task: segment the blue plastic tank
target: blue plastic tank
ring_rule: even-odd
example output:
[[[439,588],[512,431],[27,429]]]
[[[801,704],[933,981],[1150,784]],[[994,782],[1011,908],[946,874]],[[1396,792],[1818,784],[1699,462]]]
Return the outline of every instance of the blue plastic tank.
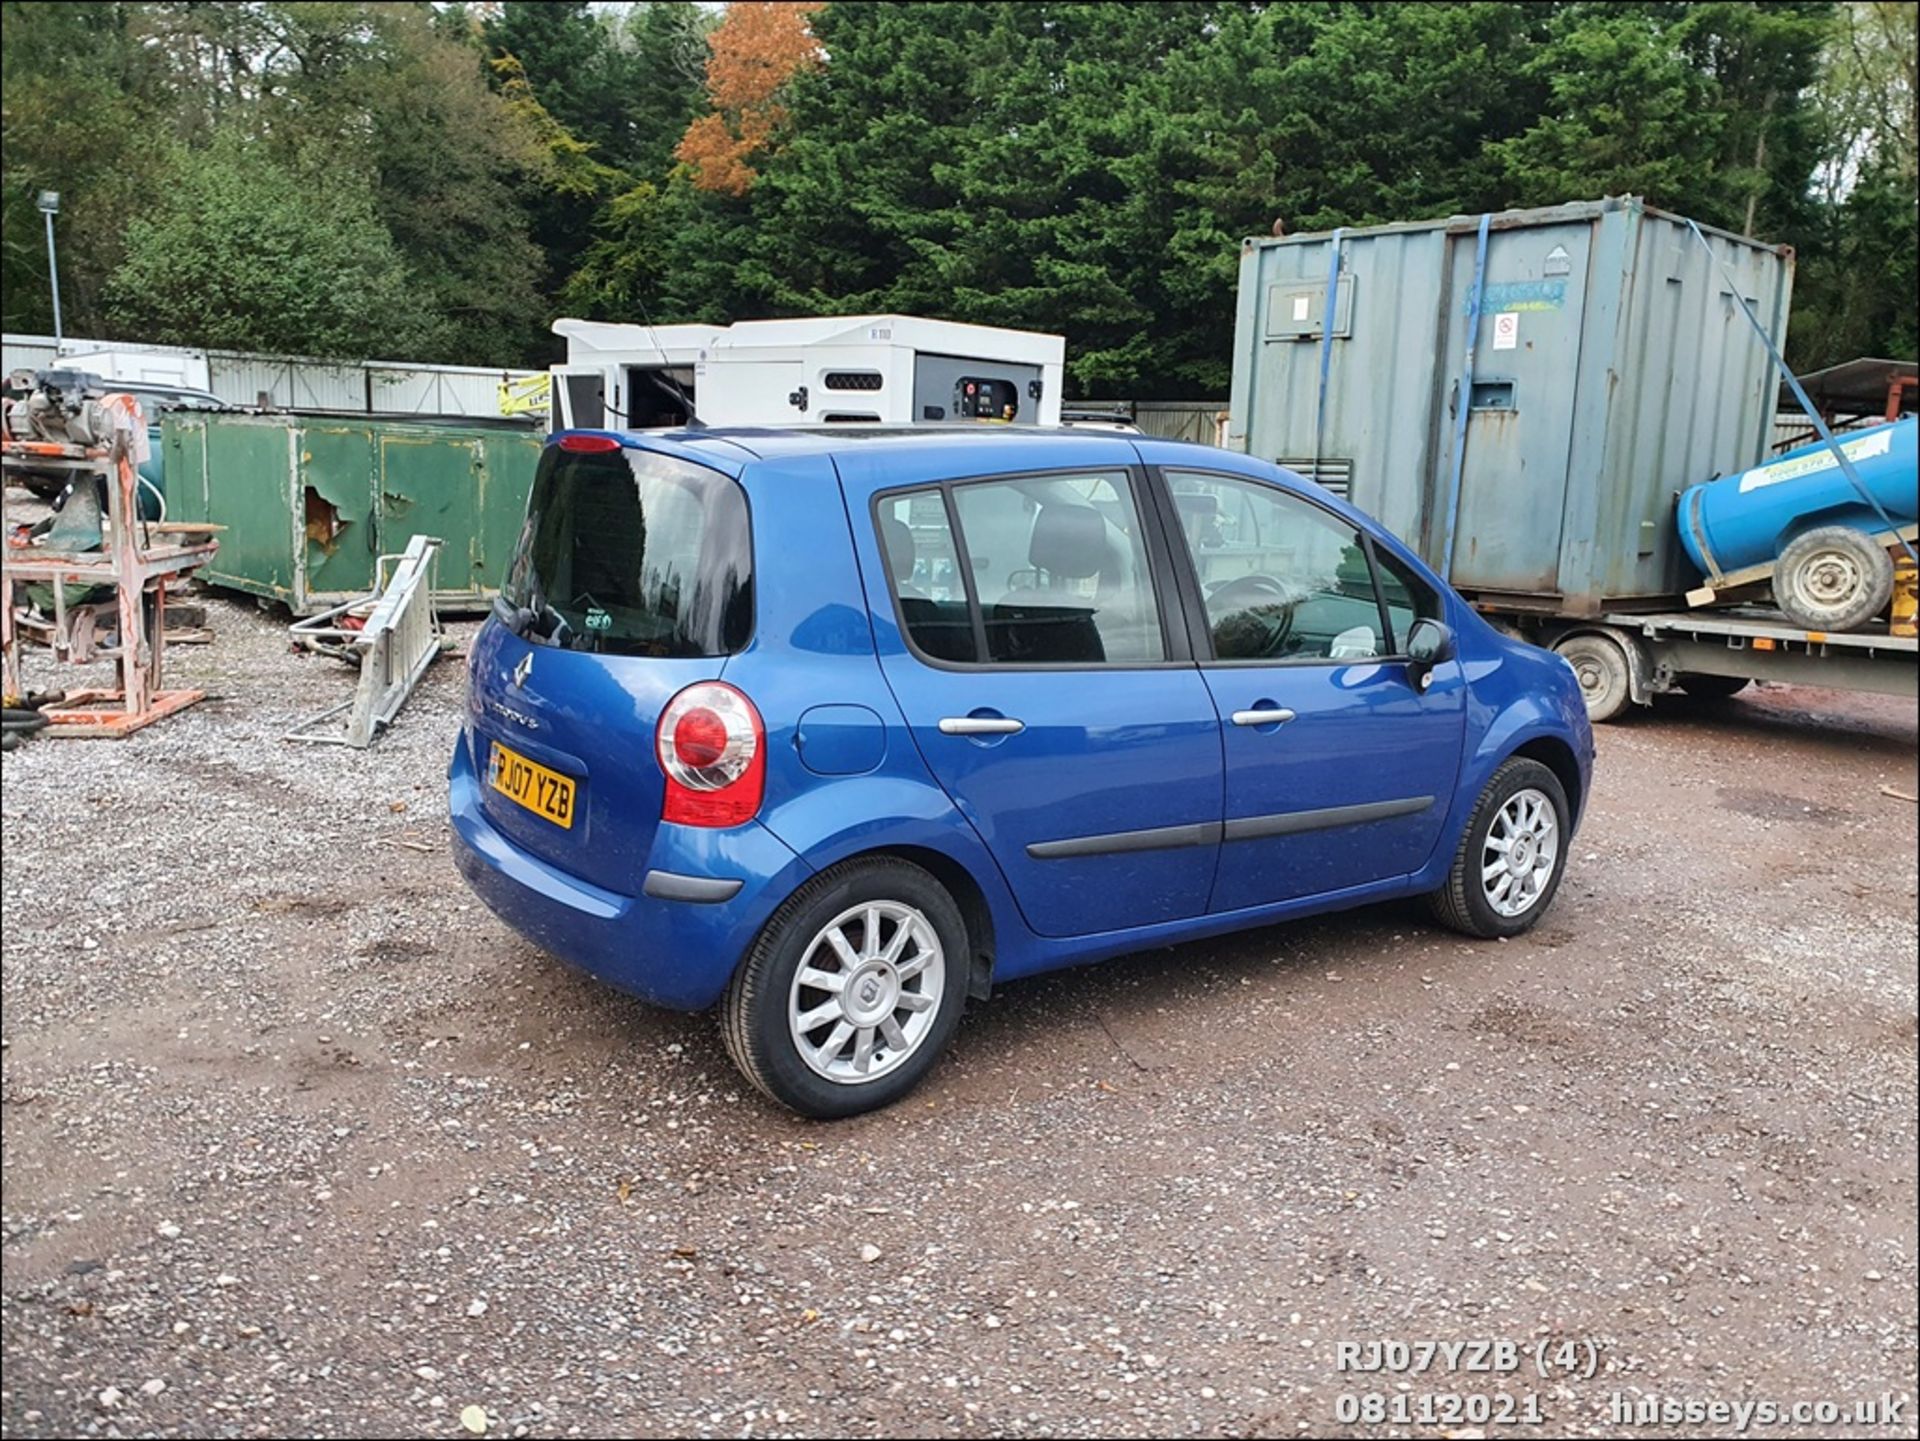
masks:
[[[1692,486],[1681,495],[1678,517],[1681,544],[1702,575],[1724,574],[1771,563],[1794,537],[1817,526],[1842,525],[1877,534],[1885,527],[1848,480],[1837,459],[1824,441],[1794,449],[1744,472]],[[1898,527],[1914,524],[1920,508],[1920,419],[1910,415],[1898,421],[1837,437],[1863,483]]]

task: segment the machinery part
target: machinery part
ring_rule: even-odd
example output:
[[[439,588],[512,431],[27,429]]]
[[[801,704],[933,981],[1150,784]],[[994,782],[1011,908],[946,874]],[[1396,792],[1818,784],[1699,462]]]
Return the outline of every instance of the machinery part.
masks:
[[[1773,583],[1775,601],[1790,618],[1808,630],[1848,632],[1861,627],[1884,611],[1893,592],[1894,562],[1882,543],[1868,534],[1845,526],[1824,526],[1801,535],[1787,545],[1775,565]]]
[[[289,627],[296,648],[304,646],[359,663],[360,676],[354,699],[314,716],[286,735],[286,739],[367,748],[392,722],[432,660],[443,650],[443,631],[432,601],[432,573],[442,541],[437,537],[415,536],[402,556],[381,556],[380,569],[394,561],[393,572],[387,583],[362,600],[351,602]],[[344,729],[313,729],[344,712],[351,712]],[[367,612],[362,625],[347,625],[362,609]]]
[[[0,414],[8,441],[22,443],[23,449],[6,457],[5,479],[23,485],[41,499],[54,499],[74,478],[74,467],[55,453],[38,455],[25,453],[26,447],[71,446],[83,450],[101,448],[111,443],[115,424],[112,411],[104,404],[104,383],[91,372],[61,368],[45,370],[19,369],[6,377]]]
[[[9,695],[5,697],[2,717],[6,720],[24,719],[46,706],[58,704],[65,699],[66,692],[62,690],[31,692],[24,697]]]
[[[73,445],[90,448],[109,444],[115,428],[114,416],[103,402],[107,391],[104,381],[90,372],[71,369],[52,369],[41,371],[15,371],[8,379],[7,427],[13,439]]]
[[[1587,631],[1561,638],[1553,647],[1572,667],[1579,682],[1590,720],[1596,724],[1617,719],[1632,701],[1630,660],[1624,643],[1607,633]]]
[[[1678,510],[1678,536],[1690,559],[1714,588],[1727,589],[1746,573],[1775,561],[1779,537],[1811,524],[1841,526],[1874,536],[1902,535],[1916,523],[1914,476],[1920,419],[1909,418],[1846,435],[1838,446],[1858,474],[1866,493],[1857,493],[1833,451],[1823,441],[1796,448],[1748,470],[1690,487],[1681,497]]]
[[[1895,636],[1912,638],[1920,634],[1920,569],[1912,559],[1903,557],[1896,561],[1894,591],[1890,609],[1890,633]]]
[[[50,474],[34,470],[9,466],[4,477],[8,484],[19,484],[40,500],[51,500],[60,494],[67,484],[65,473]]]

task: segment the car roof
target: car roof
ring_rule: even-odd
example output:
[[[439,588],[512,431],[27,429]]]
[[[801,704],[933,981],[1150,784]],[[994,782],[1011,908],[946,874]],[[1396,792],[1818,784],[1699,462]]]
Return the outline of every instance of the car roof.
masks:
[[[617,436],[624,444],[676,454],[737,476],[752,462],[811,456],[886,460],[906,472],[917,469],[916,462],[950,461],[959,453],[1002,471],[1039,470],[1082,466],[1125,466],[1141,464],[1138,434],[1076,427],[982,425],[861,425],[794,428],[730,427],[598,432]],[[1244,458],[1212,447],[1183,442],[1155,441],[1155,447],[1168,446],[1193,457],[1231,458],[1230,469],[1245,469]]]
[[[846,485],[863,496],[881,488],[997,474],[1085,468],[1110,469],[1146,465],[1182,471],[1245,476],[1289,489],[1375,536],[1386,533],[1354,505],[1293,471],[1239,451],[1201,443],[1125,432],[1066,427],[985,425],[866,425],[783,429],[738,427],[584,432],[617,438],[625,445],[678,456],[740,479],[754,463],[793,457],[829,457]],[[1410,548],[1395,539],[1400,555],[1436,580]],[[549,444],[568,432],[554,432]]]

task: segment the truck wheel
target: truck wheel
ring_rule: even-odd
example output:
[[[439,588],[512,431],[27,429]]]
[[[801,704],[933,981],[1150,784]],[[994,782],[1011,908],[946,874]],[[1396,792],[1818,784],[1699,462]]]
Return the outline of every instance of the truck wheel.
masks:
[[[1630,675],[1628,658],[1621,644],[1607,635],[1590,632],[1565,637],[1553,649],[1571,665],[1578,680],[1589,718],[1593,723],[1604,723],[1618,718],[1630,703]]]
[[[847,1117],[888,1105],[918,1085],[955,1029],[964,1004],[971,951],[965,922],[948,892],[928,872],[897,858],[872,858],[851,862],[815,877],[778,908],[736,973],[721,1006],[721,1030],[727,1049],[744,1076],[766,1095],[811,1118]]]
[[[1750,683],[1749,678],[1697,673],[1683,673],[1678,678],[1680,687],[1688,697],[1701,701],[1716,701],[1730,698],[1746,688]]]
[[[1774,567],[1773,590],[1776,603],[1795,622],[1808,630],[1844,632],[1859,628],[1885,610],[1893,591],[1894,565],[1885,547],[1865,533],[1842,525],[1814,529],[1792,540],[1779,557]]]
[[[1443,886],[1427,897],[1434,916],[1446,926],[1479,939],[1517,936],[1533,926],[1550,905],[1563,874],[1570,837],[1569,810],[1564,788],[1551,770],[1537,761],[1513,756],[1495,771],[1476,803]]]

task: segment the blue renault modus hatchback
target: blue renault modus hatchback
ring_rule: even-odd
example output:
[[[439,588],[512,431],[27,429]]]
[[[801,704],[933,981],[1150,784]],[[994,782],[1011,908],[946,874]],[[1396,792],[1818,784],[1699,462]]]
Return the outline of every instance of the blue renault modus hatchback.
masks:
[[[1126,952],[1395,897],[1426,895],[1440,921],[1477,937],[1511,937],[1535,923],[1554,898],[1589,788],[1592,737],[1575,676],[1558,656],[1498,635],[1389,534],[1324,490],[1272,465],[1222,450],[1107,432],[866,428],[783,431],[563,432],[547,445],[499,603],[472,650],[468,716],[450,768],[451,812],[462,873],[493,912],[541,947],[644,999],[675,1008],[720,1007],[725,1044],[748,1080],[808,1116],[845,1116],[897,1100],[928,1072],[969,1000],[1001,982]]]

